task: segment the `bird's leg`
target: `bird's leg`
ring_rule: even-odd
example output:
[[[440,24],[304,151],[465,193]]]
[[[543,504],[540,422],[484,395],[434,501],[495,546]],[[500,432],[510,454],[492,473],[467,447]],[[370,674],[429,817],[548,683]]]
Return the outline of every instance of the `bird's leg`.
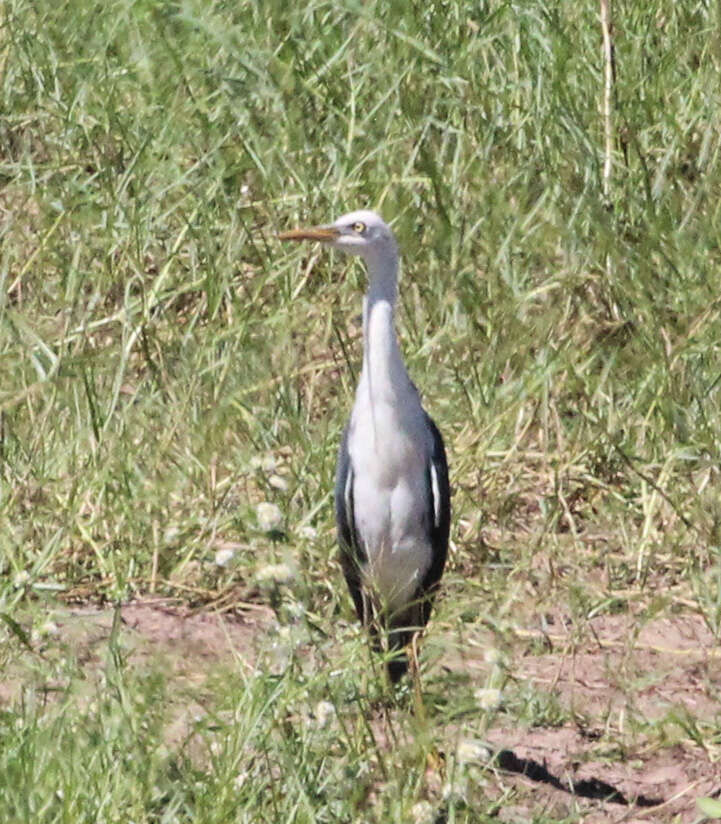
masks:
[[[378,652],[379,646],[379,635],[376,620],[376,611],[371,593],[365,588],[361,592],[363,614],[362,617],[362,623],[367,631],[370,644],[370,671],[376,674],[375,657],[373,653]]]

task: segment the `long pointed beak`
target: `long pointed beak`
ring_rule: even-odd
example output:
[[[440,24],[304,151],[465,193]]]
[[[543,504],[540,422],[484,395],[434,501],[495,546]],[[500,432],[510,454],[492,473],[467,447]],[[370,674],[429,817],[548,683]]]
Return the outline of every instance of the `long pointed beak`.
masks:
[[[297,241],[308,240],[325,242],[329,242],[337,239],[340,235],[340,231],[336,228],[332,226],[318,226],[314,227],[295,229],[277,234],[279,240],[288,240]]]

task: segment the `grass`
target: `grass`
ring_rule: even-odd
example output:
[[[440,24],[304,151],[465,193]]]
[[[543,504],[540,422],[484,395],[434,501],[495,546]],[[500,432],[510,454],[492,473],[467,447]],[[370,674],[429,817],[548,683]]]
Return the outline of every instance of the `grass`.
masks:
[[[595,620],[627,616],[633,640],[654,620],[699,615],[715,642],[721,633],[719,462],[721,437],[720,138],[718,8],[704,3],[615,3],[616,94],[610,202],[603,202],[602,37],[594,4],[549,8],[543,3],[311,3],[295,9],[279,3],[35,2],[8,0],[0,28],[0,234],[0,614],[0,662],[23,687],[1,705],[0,812],[6,821],[347,821],[484,820],[523,802],[532,821],[581,820],[579,806],[550,807],[493,771],[454,756],[460,741],[481,739],[495,726],[559,727],[578,717],[555,684],[523,679],[514,665],[553,646],[563,663],[593,646]],[[318,250],[280,247],[275,231],[367,205],[390,217],[405,255],[398,325],[409,368],[447,441],[454,492],[453,546],[442,598],[425,645],[427,727],[402,706],[388,711],[351,616],[337,561],[330,500],[336,449],[358,370],[361,267]],[[201,612],[246,615],[272,604],[276,623],[257,639],[258,666],[249,670],[226,656],[200,682],[176,678],[153,658],[134,664],[119,624],[92,665],[52,627],[74,605],[125,602],[152,595]],[[603,739],[610,752],[627,752],[633,742],[664,750],[691,739],[714,761],[721,741],[721,717],[699,710],[699,717],[607,717]],[[262,500],[279,506],[283,525],[269,537],[255,514]],[[473,695],[483,687],[504,689],[501,709],[482,712]],[[290,565],[287,583],[263,587],[257,574],[270,564]],[[167,732],[183,705],[201,704],[172,741]],[[507,662],[498,672],[482,656],[491,645]],[[318,721],[319,701],[335,708],[329,721]],[[449,648],[460,664],[441,667]]]

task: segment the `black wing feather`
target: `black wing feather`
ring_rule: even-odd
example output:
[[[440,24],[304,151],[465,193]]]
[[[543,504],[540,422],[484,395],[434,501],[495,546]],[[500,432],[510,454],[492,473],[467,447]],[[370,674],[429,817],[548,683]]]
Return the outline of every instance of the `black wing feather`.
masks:
[[[426,414],[426,422],[431,433],[433,444],[427,472],[428,505],[429,517],[429,534],[432,551],[432,559],[431,564],[423,579],[420,589],[422,625],[426,624],[430,616],[432,602],[446,563],[451,517],[449,473],[443,439],[433,420]],[[434,493],[433,471],[436,477],[436,489]]]
[[[341,564],[346,582],[353,600],[358,618],[362,623],[366,623],[364,600],[361,587],[361,565],[365,560],[365,554],[361,546],[355,523],[353,507],[353,471],[348,449],[349,423],[344,430],[338,457],[335,488],[335,513]]]

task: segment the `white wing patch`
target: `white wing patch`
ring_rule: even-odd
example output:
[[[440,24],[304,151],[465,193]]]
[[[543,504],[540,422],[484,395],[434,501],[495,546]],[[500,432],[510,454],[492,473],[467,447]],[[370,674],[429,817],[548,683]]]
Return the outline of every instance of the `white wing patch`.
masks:
[[[353,470],[349,460],[349,463],[344,491],[344,498],[346,517],[348,519],[354,518],[354,512],[352,496]],[[351,523],[350,525],[353,535],[355,532],[355,523]]]
[[[441,499],[437,473],[435,464],[432,461],[430,465],[431,489],[433,503],[434,519],[434,527],[439,528],[441,520]]]

